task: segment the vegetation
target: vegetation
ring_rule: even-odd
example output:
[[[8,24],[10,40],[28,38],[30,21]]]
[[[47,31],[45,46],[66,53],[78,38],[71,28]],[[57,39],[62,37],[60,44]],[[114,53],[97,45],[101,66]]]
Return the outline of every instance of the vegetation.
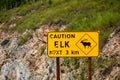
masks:
[[[79,58],[65,58],[63,62],[63,65],[68,66],[66,67],[72,68],[74,65],[74,69],[78,69],[80,67],[80,63]]]
[[[41,48],[40,46],[40,50],[41,56],[43,54],[46,48],[46,46],[44,44]]]
[[[11,9],[15,7],[20,7],[18,6],[22,5],[35,2],[39,0],[0,0],[0,11],[5,10],[7,10]]]
[[[73,77],[77,80],[86,80],[87,78],[86,77],[87,73],[86,73],[88,70],[88,65],[87,67],[88,63],[88,59],[86,58],[64,58],[63,64],[61,64],[67,67],[67,69],[69,69],[70,72],[74,70],[80,71],[80,75],[76,75]],[[65,73],[66,69],[66,68],[61,68],[61,72],[64,71]],[[72,80],[74,79],[70,79],[68,80]]]
[[[108,57],[109,58],[104,59],[101,57],[100,56],[97,60],[97,62],[95,59],[96,63],[103,63],[98,65],[99,64],[95,65],[97,64],[92,64],[95,66],[92,66],[97,68],[93,68],[95,69],[107,67],[111,66],[109,67],[111,67],[116,64],[117,61],[116,58],[112,58]],[[94,71],[95,71],[96,70],[94,70]],[[108,69],[108,71],[109,71],[109,70]],[[107,74],[107,71],[106,72]]]
[[[19,38],[17,42],[18,45],[22,45],[29,40],[32,36],[32,34],[28,32],[26,33],[20,37]]]
[[[61,73],[64,73],[65,72],[64,69],[61,69]]]
[[[108,0],[102,1],[90,0],[88,1],[84,0],[78,1],[80,0],[68,0],[70,1],[64,0],[43,0],[45,1],[40,0],[40,1],[38,0],[38,2],[21,6],[20,7],[5,11],[2,12],[2,14],[0,14],[0,21],[1,23],[5,22],[6,23],[6,27],[11,24],[14,23],[18,24],[17,25],[9,30],[23,32],[27,29],[31,29],[34,30],[40,26],[40,25],[45,24],[51,23],[52,24],[67,24],[68,26],[66,30],[67,31],[100,31],[100,42],[102,47],[104,43],[108,36],[116,26],[120,25],[120,19],[119,21],[120,15],[120,9],[119,11],[120,4],[119,6],[120,1],[118,0]],[[19,19],[12,19],[10,18],[15,16],[23,16],[23,18]],[[8,29],[10,28],[7,28],[4,30]],[[31,0],[33,1],[35,0]]]

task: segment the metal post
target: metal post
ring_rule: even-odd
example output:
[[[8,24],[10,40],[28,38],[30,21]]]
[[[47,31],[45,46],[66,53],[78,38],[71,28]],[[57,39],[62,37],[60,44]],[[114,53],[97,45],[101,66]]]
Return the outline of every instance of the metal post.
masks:
[[[88,57],[88,80],[92,80],[92,58],[90,57]]]
[[[57,57],[56,60],[56,72],[57,80],[60,80],[60,64],[59,57]]]

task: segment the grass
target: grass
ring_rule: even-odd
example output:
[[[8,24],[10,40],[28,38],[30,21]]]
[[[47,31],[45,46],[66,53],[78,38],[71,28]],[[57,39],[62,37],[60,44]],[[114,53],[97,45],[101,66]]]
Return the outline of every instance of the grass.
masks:
[[[79,71],[78,70],[80,71],[80,75],[76,75],[73,77],[77,80],[86,80],[87,78],[86,77],[87,73],[86,73],[88,69],[88,58],[64,58],[64,60],[62,64],[62,65],[66,66],[69,70],[69,71],[73,72],[71,71],[75,70]],[[61,70],[65,72],[66,71],[63,67]],[[71,80],[71,78],[69,79]]]
[[[65,58],[63,62],[64,65],[71,68],[74,66],[74,69],[78,69],[80,66],[79,58]]]
[[[18,46],[19,45],[22,45],[26,43],[32,36],[32,34],[28,32],[25,33],[25,34],[20,37],[19,38],[17,41]]]
[[[46,48],[46,46],[44,45],[40,47],[40,51],[41,55],[43,54]]]
[[[60,22],[61,20],[63,23],[67,22],[63,19],[66,19],[66,15],[68,12],[66,11],[72,7],[66,5],[70,5],[68,3],[65,3],[61,4],[62,5],[56,7],[52,6],[51,6],[50,10],[49,8],[42,11],[40,10],[36,11],[36,13],[33,13],[31,16],[31,14],[26,16],[22,19],[18,21],[17,22],[18,26],[14,28],[16,29],[14,30],[20,31],[18,32],[22,32],[27,29],[33,29],[33,30],[39,27],[41,23],[44,24],[50,23],[54,23],[55,24]],[[65,8],[62,10],[61,11],[62,6],[63,6],[67,7]]]
[[[8,19],[9,16],[14,15],[18,14],[24,16],[23,19],[17,20],[16,19],[17,25],[17,27],[14,27],[13,30],[18,30],[16,31],[22,32],[26,30],[27,29],[33,29],[33,30],[39,27],[41,23],[42,24],[45,24],[50,23],[57,24],[60,22],[64,23],[69,24],[67,31],[81,31],[100,30],[98,29],[102,30],[105,28],[106,30],[106,26],[108,28],[110,27],[108,26],[119,25],[120,22],[116,22],[119,21],[119,17],[120,17],[119,13],[119,9],[120,5],[116,4],[120,1],[115,0],[117,1],[109,0],[111,1],[87,1],[89,2],[82,0],[83,1],[75,0],[70,0],[66,2],[66,0],[62,0],[58,1],[59,0],[53,0],[51,5],[45,4],[44,5],[41,1],[37,3],[32,4],[31,6],[29,5],[22,6],[14,9],[7,12],[5,12],[10,14],[7,14],[6,15],[8,15],[7,18],[6,18],[4,13],[3,15],[3,19],[1,15],[1,20]],[[13,21],[9,20],[9,24]],[[31,11],[34,10],[34,12]]]
[[[97,64],[99,65],[93,64],[95,68],[96,67],[95,69],[100,68],[105,68],[106,67],[115,65],[117,62],[118,61],[114,58],[109,58],[109,57],[105,59],[104,59],[101,57],[99,57],[96,62],[97,63],[103,63],[101,64]]]
[[[113,0],[98,1],[92,0],[94,1],[88,0],[90,1],[80,0],[82,1],[76,0],[70,0],[66,2],[66,0],[52,0],[52,2],[50,5],[49,2],[44,3],[41,1],[39,1],[30,5],[29,4],[21,6],[17,8],[4,12],[1,14],[0,15],[0,22],[6,22],[6,26],[7,28],[9,24],[15,23],[18,25],[10,29],[13,33],[13,31],[23,32],[27,29],[31,29],[34,30],[41,26],[39,25],[51,23],[52,24],[60,24],[58,23],[67,24],[68,26],[66,30],[67,31],[100,31],[100,43],[102,47],[108,37],[108,36],[112,31],[115,26],[119,26],[120,24],[120,11],[119,9],[120,5],[117,3],[120,3],[120,1],[116,0],[115,1]],[[24,17],[21,19],[11,20],[11,16],[12,17],[16,15],[20,15]],[[9,29],[8,27],[7,29]],[[8,13],[10,14],[7,14]]]
[[[63,69],[61,69],[61,73],[65,73],[65,70]]]

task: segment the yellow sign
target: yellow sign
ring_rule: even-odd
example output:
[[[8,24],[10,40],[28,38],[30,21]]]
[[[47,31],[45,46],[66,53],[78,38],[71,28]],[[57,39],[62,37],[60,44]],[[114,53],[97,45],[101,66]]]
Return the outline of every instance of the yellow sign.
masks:
[[[48,35],[48,56],[51,57],[95,57],[99,55],[99,32],[49,32]]]

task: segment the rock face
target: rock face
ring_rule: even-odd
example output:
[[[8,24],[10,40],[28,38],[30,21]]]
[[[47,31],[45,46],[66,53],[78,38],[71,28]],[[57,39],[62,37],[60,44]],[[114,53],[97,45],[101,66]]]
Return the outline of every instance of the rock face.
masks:
[[[8,34],[3,32],[0,32],[1,33],[0,36],[0,80],[55,80],[55,59],[53,58],[49,58],[47,55],[47,33],[50,31],[55,31],[56,27],[57,28],[55,25],[51,25],[50,27],[46,25],[44,25],[35,31],[31,31],[27,30],[22,34],[20,34],[16,32],[11,35]],[[25,34],[28,32],[32,33],[33,37],[26,42],[26,43],[22,45],[18,45],[17,41],[19,40],[19,37]],[[61,29],[59,30],[64,30],[65,28],[65,26],[63,26],[59,28]]]
[[[105,63],[105,67],[102,68],[97,70],[94,75],[93,78],[94,76],[94,80],[98,79],[103,80],[119,80],[120,78],[120,27],[116,28],[113,32],[114,33],[111,33],[110,37],[109,37],[107,42],[101,51],[101,55],[102,59],[101,60],[101,64],[104,64],[104,61],[107,60],[107,63]]]
[[[35,31],[31,31],[27,30],[22,34],[20,34],[16,32],[10,35],[6,33],[2,32],[0,32],[0,80],[56,80],[56,62],[55,64],[56,59],[54,58],[49,58],[47,55],[47,33],[50,31],[55,31],[55,28],[57,31],[57,28],[62,31],[63,30],[66,28],[64,25],[61,27],[55,27],[57,26],[52,25],[50,26],[44,25]],[[98,68],[94,70],[93,77],[92,75],[93,80],[118,80],[120,79],[119,75],[120,77],[120,27],[118,27],[110,36],[110,37],[105,45],[101,51],[100,56],[101,57],[94,60],[96,64],[94,64],[95,68]],[[80,80],[84,79],[84,76],[87,80],[87,65],[85,62],[87,61],[80,58],[79,60],[80,64],[80,68],[74,69],[74,66],[72,66],[76,64],[70,64],[69,68],[61,64],[61,68],[63,71],[61,70],[61,80]],[[19,37],[26,33],[27,32],[28,32],[32,33],[33,37],[29,39],[26,43],[22,45],[18,45],[17,42],[19,39]],[[61,59],[61,63],[62,63],[64,59]]]
[[[28,80],[30,75],[30,72],[28,68],[26,67],[24,66],[26,65],[22,65],[24,64],[20,61],[11,61],[9,62],[8,62],[2,66],[1,71],[1,80]]]

